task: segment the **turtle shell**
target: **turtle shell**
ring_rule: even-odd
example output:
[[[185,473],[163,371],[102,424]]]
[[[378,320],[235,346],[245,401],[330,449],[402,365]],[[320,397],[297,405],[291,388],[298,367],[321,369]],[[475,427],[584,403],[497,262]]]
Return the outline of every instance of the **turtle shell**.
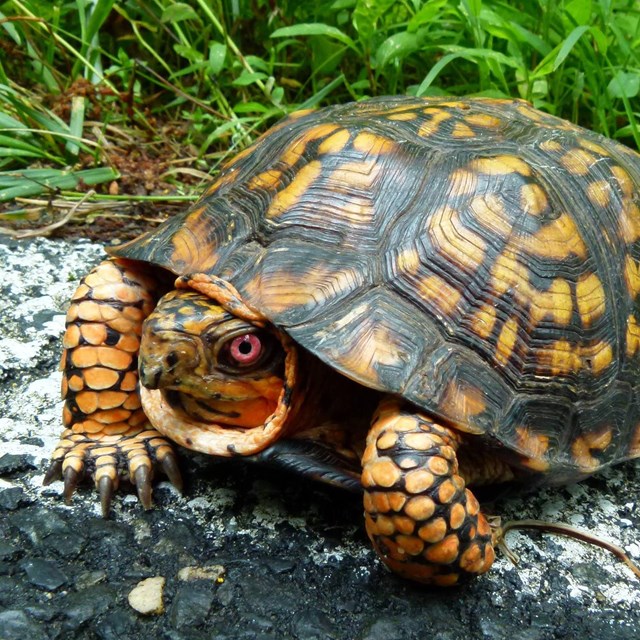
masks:
[[[546,480],[563,482],[587,475],[603,466],[640,455],[640,308],[640,156],[623,145],[539,111],[519,100],[469,99],[455,100],[390,97],[297,113],[279,123],[224,167],[218,178],[190,210],[111,253],[160,266],[180,275],[203,271],[230,282],[251,306],[337,371],[369,387],[400,395],[464,432],[477,434],[522,466],[543,474]]]

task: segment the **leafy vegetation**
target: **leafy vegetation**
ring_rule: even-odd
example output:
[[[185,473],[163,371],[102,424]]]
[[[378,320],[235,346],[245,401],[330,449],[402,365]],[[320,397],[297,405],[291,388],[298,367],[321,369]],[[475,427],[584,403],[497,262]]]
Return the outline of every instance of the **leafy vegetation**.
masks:
[[[9,216],[20,216],[30,209],[13,202],[15,196],[60,195],[79,199],[91,179],[93,188],[128,202],[174,193],[191,195],[209,172],[285,114],[293,110],[386,94],[515,96],[528,100],[538,107],[636,147],[640,146],[640,6],[636,0],[377,0],[185,0],[177,3],[171,0],[0,0],[0,200],[11,201]]]

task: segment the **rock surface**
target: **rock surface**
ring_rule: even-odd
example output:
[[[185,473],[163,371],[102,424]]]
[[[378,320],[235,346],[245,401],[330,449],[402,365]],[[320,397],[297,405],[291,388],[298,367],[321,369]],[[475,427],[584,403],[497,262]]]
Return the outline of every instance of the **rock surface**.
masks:
[[[500,553],[493,571],[464,588],[440,591],[412,586],[387,573],[376,560],[363,531],[359,499],[301,479],[250,466],[180,451],[187,489],[181,497],[164,481],[155,486],[155,510],[144,512],[130,493],[117,494],[110,521],[100,519],[98,502],[91,486],[82,488],[68,507],[63,503],[61,482],[43,489],[42,478],[60,430],[59,373],[57,369],[66,302],[81,275],[102,257],[101,247],[84,242],[0,240],[3,309],[0,318],[0,638],[5,639],[226,638],[362,639],[429,638],[440,640],[595,638],[637,639],[640,626],[640,583],[625,566],[600,549],[561,537],[515,532],[508,537],[510,546],[521,558],[516,568]],[[620,544],[640,563],[640,463],[631,461],[580,484],[497,501],[492,508],[507,519],[528,517],[567,522]],[[143,617],[128,606],[127,596],[138,583],[153,576],[166,576],[164,614]],[[217,579],[180,580],[181,569],[217,565],[225,568]]]

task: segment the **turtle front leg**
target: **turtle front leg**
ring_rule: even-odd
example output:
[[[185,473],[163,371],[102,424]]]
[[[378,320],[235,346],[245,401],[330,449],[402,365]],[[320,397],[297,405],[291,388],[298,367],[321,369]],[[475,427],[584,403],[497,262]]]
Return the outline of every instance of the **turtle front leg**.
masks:
[[[367,533],[383,562],[393,571],[404,577],[428,584],[453,585],[468,577],[486,572],[494,561],[492,531],[474,496],[465,486],[465,481],[458,473],[457,448],[460,439],[454,431],[431,420],[427,415],[413,411],[395,399],[384,399],[380,406],[368,435],[363,461],[362,479]]]
[[[155,430],[150,427],[141,405],[138,389],[138,355],[142,323],[155,306],[158,286],[156,279],[123,261],[105,260],[83,279],[74,295],[67,315],[61,366],[63,370],[62,393],[64,399],[63,420],[65,427],[44,480],[45,485],[62,476],[64,480],[64,497],[68,503],[79,481],[85,473],[91,473],[100,494],[103,516],[107,516],[112,495],[122,477],[127,477],[136,485],[139,497],[145,509],[151,507],[151,481],[154,463],[158,462],[175,485],[181,486],[180,476],[171,445]]]

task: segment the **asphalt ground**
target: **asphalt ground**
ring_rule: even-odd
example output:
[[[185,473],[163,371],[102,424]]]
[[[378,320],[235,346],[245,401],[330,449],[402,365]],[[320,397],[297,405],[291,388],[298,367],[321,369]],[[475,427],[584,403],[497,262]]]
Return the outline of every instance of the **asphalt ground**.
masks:
[[[82,240],[66,241],[0,239],[2,306],[0,313],[0,640],[54,638],[188,638],[405,639],[462,640],[489,639],[637,639],[640,635],[640,581],[607,551],[570,539],[541,533],[513,532],[507,541],[520,560],[516,567],[500,553],[491,572],[462,588],[430,589],[409,584],[388,573],[377,560],[364,534],[360,499],[285,473],[179,451],[187,486],[181,496],[165,481],[155,485],[155,509],[145,513],[132,494],[122,490],[115,498],[111,519],[103,521],[92,486],[81,488],[70,507],[63,504],[61,483],[41,487],[47,461],[60,433],[59,361],[66,303],[82,274],[102,258],[102,247]],[[489,507],[506,519],[537,518],[572,524],[622,546],[640,564],[640,462],[630,462],[568,487],[503,498]],[[164,578],[158,613],[143,615],[129,605],[129,595],[141,581],[153,577]]]

